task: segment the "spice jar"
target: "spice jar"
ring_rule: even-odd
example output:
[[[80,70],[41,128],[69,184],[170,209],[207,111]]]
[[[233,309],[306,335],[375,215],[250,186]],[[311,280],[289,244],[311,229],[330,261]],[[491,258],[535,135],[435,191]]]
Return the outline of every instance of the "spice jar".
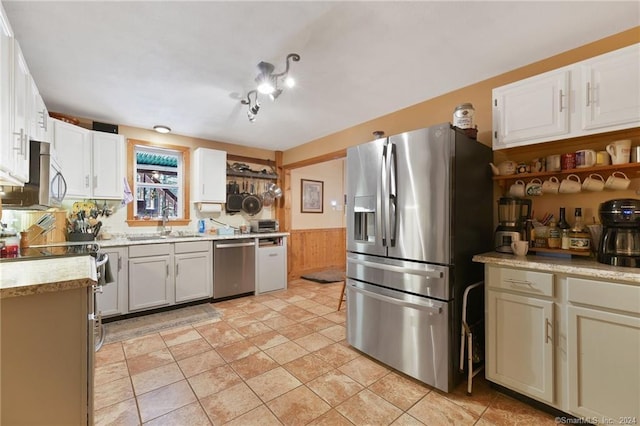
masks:
[[[561,244],[561,233],[559,228],[557,227],[556,222],[550,222],[550,226],[548,232],[547,243],[549,248],[560,248]]]
[[[454,111],[453,116],[453,126],[457,127],[461,129],[469,129],[473,128],[473,117],[475,113],[475,109],[471,103],[464,103],[457,106]]]

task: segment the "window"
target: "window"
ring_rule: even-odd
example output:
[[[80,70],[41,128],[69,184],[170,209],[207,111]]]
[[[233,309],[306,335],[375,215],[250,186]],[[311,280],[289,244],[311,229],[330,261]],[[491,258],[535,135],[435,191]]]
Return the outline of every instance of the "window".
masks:
[[[173,225],[187,225],[189,221],[189,147],[156,145],[150,142],[128,139],[128,180],[134,195],[134,201],[128,205],[127,221],[130,226],[155,226],[160,225],[165,212]]]

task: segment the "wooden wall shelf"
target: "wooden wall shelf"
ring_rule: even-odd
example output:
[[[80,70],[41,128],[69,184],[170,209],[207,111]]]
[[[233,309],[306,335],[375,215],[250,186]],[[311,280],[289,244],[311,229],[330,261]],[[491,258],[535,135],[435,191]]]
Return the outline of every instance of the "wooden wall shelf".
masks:
[[[279,175],[268,173],[255,172],[247,171],[239,171],[227,170],[226,174],[229,176],[248,178],[262,179],[271,180],[277,180]]]
[[[628,163],[622,164],[569,169],[554,172],[550,171],[531,173],[524,173],[508,175],[502,175],[494,176],[493,179],[502,187],[521,179],[527,183],[534,178],[538,178],[543,182],[547,177],[556,176],[560,180],[568,175],[573,174],[579,176],[582,181],[592,173],[596,173],[601,175],[606,180],[609,174],[618,171],[625,173],[629,179],[640,177],[640,163]]]

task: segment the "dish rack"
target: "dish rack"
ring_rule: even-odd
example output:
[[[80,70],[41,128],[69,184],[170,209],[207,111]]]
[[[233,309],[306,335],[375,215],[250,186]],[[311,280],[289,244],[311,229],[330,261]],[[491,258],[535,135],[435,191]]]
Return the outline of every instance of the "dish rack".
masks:
[[[459,372],[464,373],[466,368],[467,380],[467,395],[472,396],[472,383],[473,379],[478,373],[484,369],[484,309],[469,310],[469,296],[473,290],[473,302],[477,302],[480,306],[484,305],[483,301],[484,297],[484,282],[478,282],[466,288],[463,294],[462,317]]]

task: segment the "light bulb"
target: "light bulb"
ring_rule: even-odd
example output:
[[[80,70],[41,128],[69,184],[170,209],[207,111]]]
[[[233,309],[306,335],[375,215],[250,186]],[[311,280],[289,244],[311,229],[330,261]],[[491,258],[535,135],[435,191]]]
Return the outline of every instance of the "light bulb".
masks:
[[[274,92],[275,88],[271,82],[267,81],[263,81],[258,85],[257,89],[260,93],[268,95]]]
[[[295,86],[295,80],[291,77],[287,76],[284,81],[285,85],[289,88],[291,88]]]

